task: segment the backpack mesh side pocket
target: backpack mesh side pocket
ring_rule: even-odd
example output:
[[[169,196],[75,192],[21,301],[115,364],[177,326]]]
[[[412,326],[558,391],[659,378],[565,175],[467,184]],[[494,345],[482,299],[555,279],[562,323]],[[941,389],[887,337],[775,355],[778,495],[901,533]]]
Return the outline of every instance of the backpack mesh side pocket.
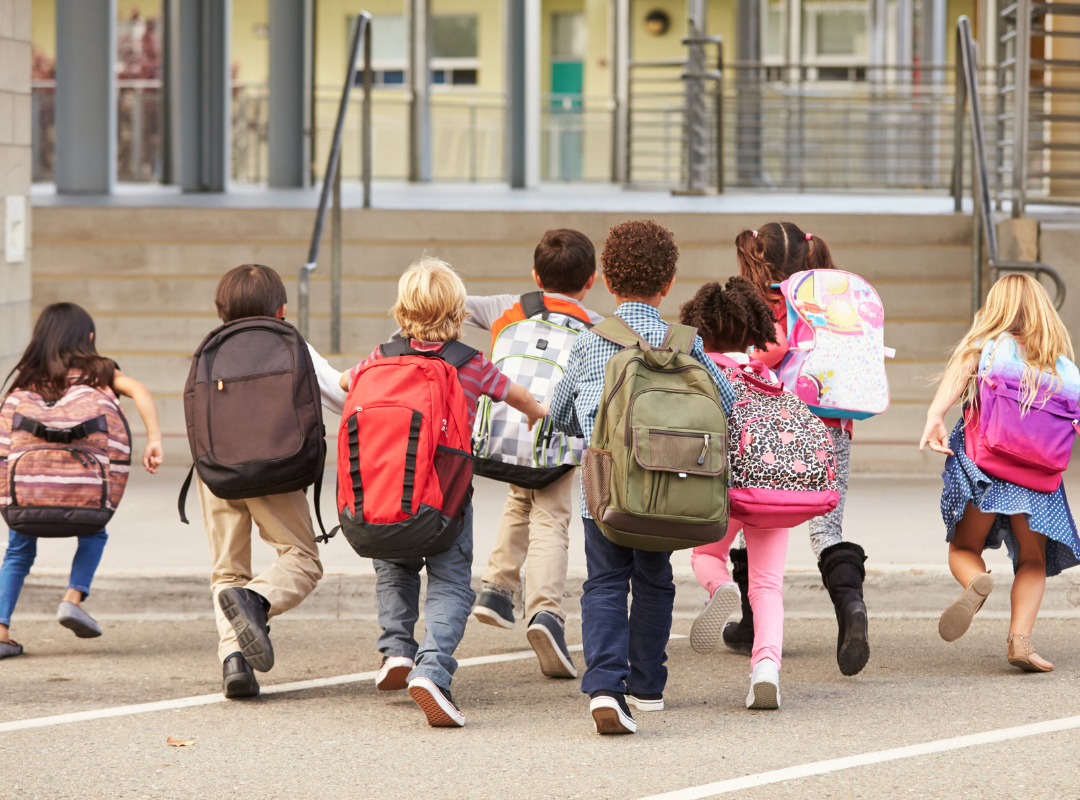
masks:
[[[612,456],[610,452],[600,450],[590,447],[583,455],[581,478],[586,507],[594,519],[601,519],[610,502],[611,495],[610,488],[612,469]]]

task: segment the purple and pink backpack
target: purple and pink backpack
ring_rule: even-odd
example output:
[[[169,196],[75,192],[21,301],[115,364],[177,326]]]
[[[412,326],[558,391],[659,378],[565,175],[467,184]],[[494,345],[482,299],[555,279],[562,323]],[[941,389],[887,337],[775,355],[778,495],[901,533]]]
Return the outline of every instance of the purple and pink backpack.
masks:
[[[724,355],[708,354],[721,368],[737,396],[727,423],[730,467],[729,510],[732,517],[758,527],[791,527],[834,510],[838,502],[834,445],[828,429],[797,396],[770,380],[768,368],[756,360],[743,365]]]

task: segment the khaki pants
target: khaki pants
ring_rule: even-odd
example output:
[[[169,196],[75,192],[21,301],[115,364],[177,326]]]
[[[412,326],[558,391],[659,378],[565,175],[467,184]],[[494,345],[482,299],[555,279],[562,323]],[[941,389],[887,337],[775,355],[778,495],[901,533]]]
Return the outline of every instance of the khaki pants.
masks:
[[[573,470],[542,490],[530,490],[511,485],[487,568],[481,579],[514,592],[520,590],[522,565],[526,566],[525,585],[525,618],[527,622],[539,611],[548,611],[565,621],[562,601],[568,564],[568,528],[571,516],[571,491],[577,470]]]
[[[217,600],[220,590],[230,587],[243,586],[260,595],[270,602],[269,616],[273,617],[296,607],[312,592],[323,573],[306,495],[301,491],[240,500],[227,500],[215,497],[199,479],[198,487],[204,522],[213,561],[212,590],[216,620],[220,640],[218,654],[221,661],[240,649],[233,627],[221,610]],[[253,578],[251,566],[251,534],[253,521],[258,528],[260,537],[277,551],[278,558],[265,573]]]

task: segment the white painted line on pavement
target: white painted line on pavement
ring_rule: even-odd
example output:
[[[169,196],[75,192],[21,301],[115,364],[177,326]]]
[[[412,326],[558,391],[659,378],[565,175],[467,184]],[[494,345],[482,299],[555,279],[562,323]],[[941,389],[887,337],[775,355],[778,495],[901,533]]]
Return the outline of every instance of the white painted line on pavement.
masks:
[[[101,719],[229,702],[221,693],[147,703],[101,709],[0,723],[0,733]],[[375,680],[378,671],[367,672],[279,684],[261,687],[261,695],[270,695]],[[458,668],[506,662],[535,657],[534,651],[528,650],[493,655],[459,659]],[[581,652],[582,644],[567,647],[570,652]],[[685,635],[671,634],[670,639],[686,638]]]
[[[640,799],[645,800],[699,800],[761,786],[795,780],[863,766],[904,759],[1080,728],[1080,716],[1064,718],[958,737],[846,757],[810,763],[669,792]]]

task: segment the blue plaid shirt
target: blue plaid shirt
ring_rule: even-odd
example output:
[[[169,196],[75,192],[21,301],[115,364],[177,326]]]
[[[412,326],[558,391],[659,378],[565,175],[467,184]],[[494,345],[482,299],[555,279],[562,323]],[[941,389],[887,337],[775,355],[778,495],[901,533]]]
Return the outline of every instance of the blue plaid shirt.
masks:
[[[564,375],[557,386],[549,409],[556,428],[572,436],[581,436],[589,443],[603,393],[606,364],[621,348],[591,331],[579,335],[572,348]],[[614,313],[651,344],[658,347],[662,344],[668,327],[655,307],[640,302],[623,302]],[[733,390],[713,361],[706,356],[701,338],[697,337],[690,355],[701,363],[717,383],[724,413],[730,416],[736,398]],[[582,492],[580,512],[583,517],[590,518]]]

